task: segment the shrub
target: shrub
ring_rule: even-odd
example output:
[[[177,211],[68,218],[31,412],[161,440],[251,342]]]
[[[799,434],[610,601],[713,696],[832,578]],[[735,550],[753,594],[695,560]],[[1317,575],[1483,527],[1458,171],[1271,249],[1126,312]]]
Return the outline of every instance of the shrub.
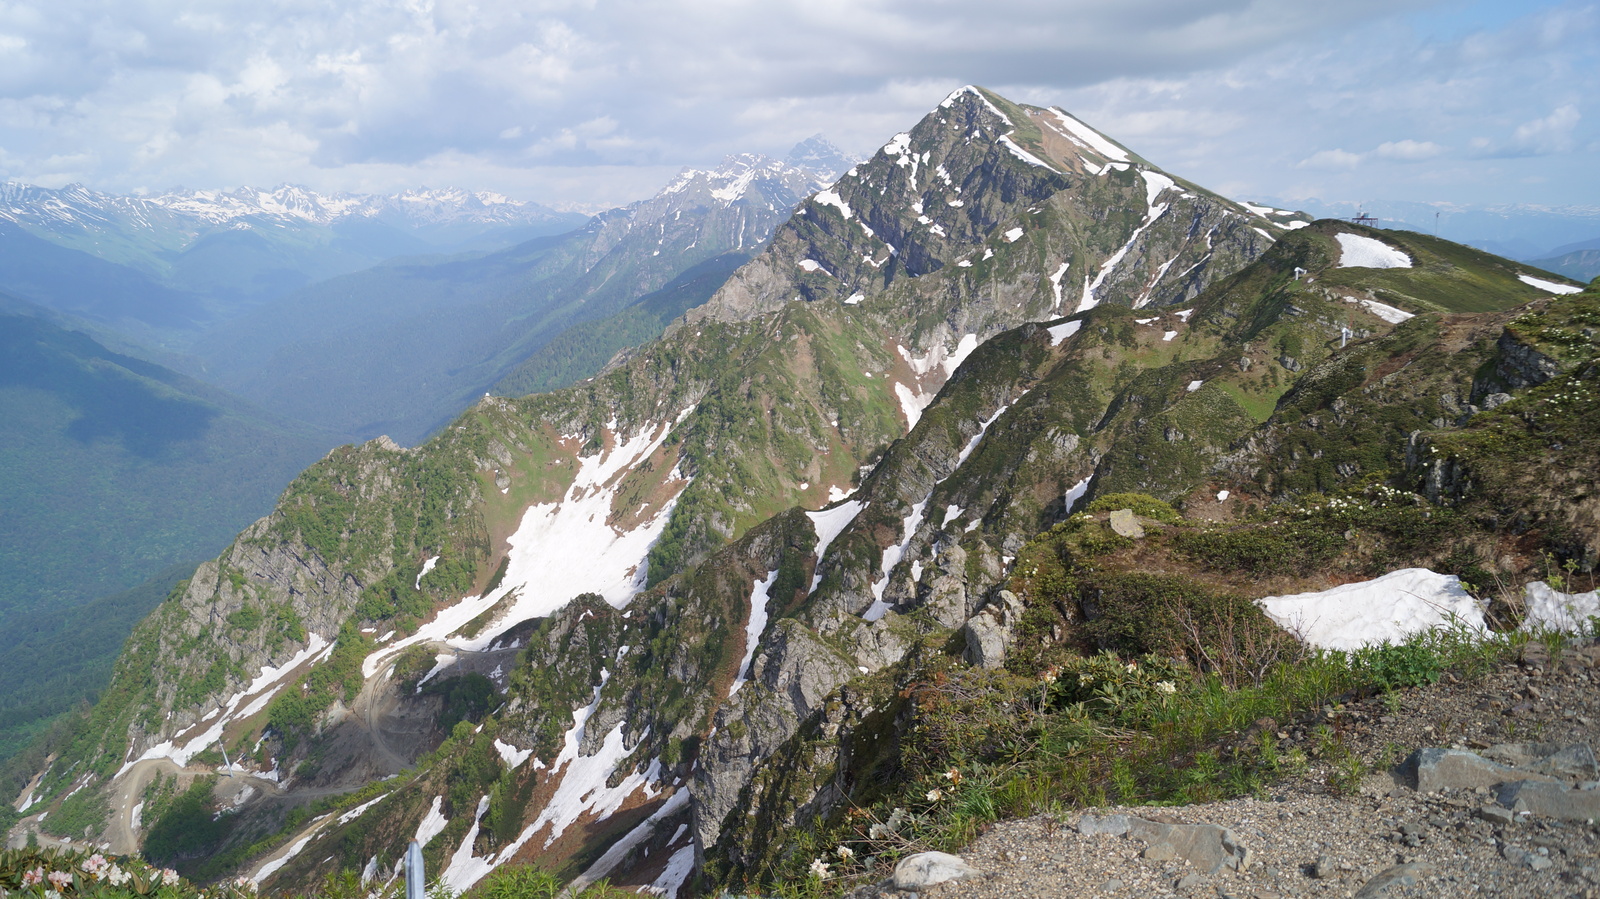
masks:
[[[1184,519],[1170,504],[1143,493],[1114,493],[1099,497],[1090,503],[1086,511],[1092,513],[1108,512],[1124,509],[1130,509],[1134,514],[1168,524],[1181,524]]]

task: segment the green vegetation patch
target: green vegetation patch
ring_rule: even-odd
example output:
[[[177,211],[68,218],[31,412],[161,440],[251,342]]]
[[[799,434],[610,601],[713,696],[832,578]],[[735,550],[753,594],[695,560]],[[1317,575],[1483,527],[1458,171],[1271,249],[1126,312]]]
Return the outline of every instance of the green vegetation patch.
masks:
[[[181,872],[193,872],[200,863],[215,853],[232,834],[238,823],[237,816],[218,810],[213,799],[213,790],[216,784],[215,776],[196,779],[188,790],[176,796],[161,816],[151,826],[145,837],[143,853],[152,863],[177,869]]]

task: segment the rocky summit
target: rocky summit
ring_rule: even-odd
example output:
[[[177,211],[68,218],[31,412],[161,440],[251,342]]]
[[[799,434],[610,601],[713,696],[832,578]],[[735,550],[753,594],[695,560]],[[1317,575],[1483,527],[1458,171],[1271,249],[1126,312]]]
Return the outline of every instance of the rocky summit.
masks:
[[[304,892],[343,878],[396,890],[405,845],[420,843],[428,877],[450,892],[492,891],[535,869],[576,892],[606,882],[678,896],[782,891],[1016,894],[1000,863],[1027,864],[1033,887],[1060,895],[1255,890],[1430,888],[1434,853],[1587,798],[1532,775],[1565,750],[1504,749],[1478,758],[1529,775],[1512,793],[1367,785],[1378,764],[1355,736],[1412,720],[1410,691],[1513,677],[1495,667],[1590,621],[1600,534],[1592,472],[1600,469],[1600,291],[1453,242],[1238,203],[1160,169],[1062,109],[1026,106],[969,86],[800,203],[755,256],[651,343],[617,354],[591,379],[545,394],[484,397],[427,442],[407,449],[386,438],[336,449],[290,484],[275,508],[194,573],[130,637],[102,699],[25,759],[13,833],[110,845],[204,882],[242,876],[268,892]],[[1551,742],[1554,730],[1486,735],[1453,716],[1395,750]],[[1536,860],[1583,849],[1586,830],[1555,816],[1547,846],[1510,831],[1517,876],[1556,877]],[[748,159],[727,180],[686,171],[680,190],[747,201],[768,164]],[[1358,854],[1353,829],[1395,836],[1388,865]],[[1449,805],[1466,797],[1512,824]]]

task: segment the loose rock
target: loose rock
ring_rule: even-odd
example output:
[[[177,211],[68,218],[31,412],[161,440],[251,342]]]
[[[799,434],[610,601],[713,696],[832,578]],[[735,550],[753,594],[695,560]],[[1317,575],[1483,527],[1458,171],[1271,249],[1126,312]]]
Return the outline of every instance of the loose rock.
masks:
[[[941,883],[962,880],[978,876],[980,872],[958,856],[943,852],[929,851],[906,857],[896,865],[893,878],[895,887],[902,891],[920,891]]]

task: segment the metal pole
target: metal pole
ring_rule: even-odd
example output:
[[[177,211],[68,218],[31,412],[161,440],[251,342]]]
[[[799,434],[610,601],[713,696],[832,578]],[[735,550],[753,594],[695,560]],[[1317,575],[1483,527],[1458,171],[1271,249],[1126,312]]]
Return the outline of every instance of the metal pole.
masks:
[[[425,887],[424,866],[420,845],[414,840],[409,843],[406,853],[404,863],[407,899],[425,899],[426,891]]]
[[[224,759],[224,768],[223,770],[224,776],[231,776],[231,771],[232,765],[228,758],[226,751],[225,744],[219,740],[219,748]]]

